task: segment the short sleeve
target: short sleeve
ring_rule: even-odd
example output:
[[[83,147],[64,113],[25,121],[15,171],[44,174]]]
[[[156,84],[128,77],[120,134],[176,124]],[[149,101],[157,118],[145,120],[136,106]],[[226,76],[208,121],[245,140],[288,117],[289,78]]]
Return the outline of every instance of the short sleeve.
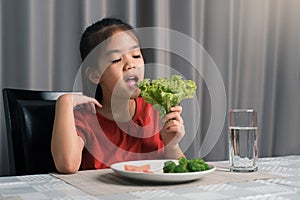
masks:
[[[77,135],[81,137],[85,145],[87,143],[89,136],[89,134],[88,134],[90,131],[88,123],[85,116],[88,113],[82,109],[78,109],[80,110],[74,110],[74,115],[75,125],[77,133]]]

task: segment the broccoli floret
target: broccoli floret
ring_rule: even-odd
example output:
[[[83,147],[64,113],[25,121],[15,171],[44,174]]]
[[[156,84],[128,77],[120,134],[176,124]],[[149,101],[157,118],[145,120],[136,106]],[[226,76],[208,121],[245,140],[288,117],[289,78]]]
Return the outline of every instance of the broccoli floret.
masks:
[[[204,163],[203,166],[204,166],[204,170],[209,170],[210,168],[208,164],[206,163]]]
[[[191,172],[195,172],[209,170],[210,168],[208,164],[202,159],[201,158],[195,159],[190,159],[182,158],[178,160],[178,165],[177,165],[172,161],[168,161],[164,163],[164,167],[163,169],[165,173],[178,173]]]
[[[207,163],[206,164],[204,160],[200,158],[196,159],[193,158],[189,160],[186,160],[187,166],[188,171],[190,172],[194,172],[208,170],[209,168],[208,164]]]
[[[175,169],[174,172],[176,173],[180,173],[189,172],[189,170],[187,168],[188,160],[185,158],[180,158],[178,162],[178,164]]]
[[[198,159],[194,159],[195,161],[196,162],[200,164],[205,164],[205,161],[203,159],[199,158]]]
[[[189,172],[187,168],[187,164],[186,163],[182,163],[182,164],[177,165],[174,171],[174,173],[182,173]]]
[[[201,168],[202,165],[196,162],[189,162],[187,165],[188,170],[191,172],[193,172],[202,171],[202,166]]]
[[[180,163],[178,164],[185,165],[186,165],[188,161],[187,160],[187,159],[183,157],[181,158],[180,158],[178,162]]]
[[[168,161],[164,163],[163,172],[166,173],[173,173],[176,167],[176,164],[172,161]]]
[[[197,87],[195,82],[191,80],[183,80],[181,76],[177,75],[174,75],[169,79],[166,77],[159,78],[150,82],[150,79],[145,79],[141,81],[136,84],[141,91],[141,95],[145,100],[148,103],[152,104],[154,108],[158,110],[161,118],[163,118],[166,114],[170,112],[170,107],[177,105],[184,99],[189,98],[193,98],[196,92]]]

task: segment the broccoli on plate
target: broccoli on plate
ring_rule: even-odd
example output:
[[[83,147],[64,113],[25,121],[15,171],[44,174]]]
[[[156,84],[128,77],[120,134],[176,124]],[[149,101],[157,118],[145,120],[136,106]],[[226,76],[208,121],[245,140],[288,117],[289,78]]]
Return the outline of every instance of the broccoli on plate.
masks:
[[[179,159],[177,166],[174,161],[167,161],[164,163],[163,172],[166,173],[179,173],[192,172],[196,172],[208,170],[210,169],[209,165],[202,159],[201,158],[195,159],[189,159],[183,158]]]

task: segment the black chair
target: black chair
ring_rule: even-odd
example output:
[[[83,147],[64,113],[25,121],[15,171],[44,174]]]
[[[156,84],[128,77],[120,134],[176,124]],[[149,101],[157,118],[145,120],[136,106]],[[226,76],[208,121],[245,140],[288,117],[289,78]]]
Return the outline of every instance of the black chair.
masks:
[[[6,125],[9,153],[9,157],[12,171],[14,171],[13,175],[43,174],[56,171],[51,152],[51,140],[55,109],[55,105],[57,98],[61,95],[70,92],[39,91],[4,88],[3,91],[3,97]]]

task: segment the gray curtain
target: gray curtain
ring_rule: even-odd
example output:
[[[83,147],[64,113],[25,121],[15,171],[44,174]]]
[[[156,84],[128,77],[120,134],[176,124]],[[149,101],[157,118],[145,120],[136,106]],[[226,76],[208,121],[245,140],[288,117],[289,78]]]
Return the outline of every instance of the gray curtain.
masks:
[[[93,22],[104,17],[120,17],[135,27],[153,27],[167,29],[178,32],[193,40],[193,44],[202,46],[204,50],[197,51],[195,46],[182,44],[183,49],[188,47],[189,59],[179,56],[175,53],[151,48],[145,50],[146,76],[157,77],[163,72],[150,67],[156,64],[166,69],[163,73],[170,74],[173,70],[195,80],[198,86],[197,97],[192,101],[183,101],[186,136],[182,142],[188,157],[202,156],[208,160],[227,160],[227,121],[225,111],[231,108],[254,108],[258,113],[259,139],[259,157],[300,154],[300,44],[300,1],[296,0],[149,0],[40,0],[1,0],[0,7],[1,11],[0,54],[0,89],[7,87],[41,90],[72,90],[75,76],[80,65],[79,50],[79,42],[82,31]],[[10,174],[5,126],[2,98],[0,98],[1,111],[0,138],[0,175]],[[160,46],[162,42],[167,46],[172,48],[181,41],[174,41],[171,36],[162,38],[157,34],[154,41]],[[217,75],[220,75],[223,86],[210,91],[209,86],[220,80],[218,76],[209,75],[212,68],[217,69]],[[203,147],[205,140],[211,145],[207,149]],[[201,70],[194,66],[200,59]],[[215,95],[221,94],[216,100]],[[226,91],[224,97],[222,91]]]

